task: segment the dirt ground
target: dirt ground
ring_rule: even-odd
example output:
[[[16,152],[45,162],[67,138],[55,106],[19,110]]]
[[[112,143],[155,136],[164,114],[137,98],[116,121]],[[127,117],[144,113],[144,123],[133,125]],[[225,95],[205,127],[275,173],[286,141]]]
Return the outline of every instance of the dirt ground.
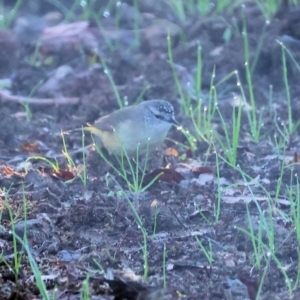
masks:
[[[75,9],[68,15],[47,1],[35,5],[23,4],[9,28],[0,31],[0,246],[0,299],[43,299],[33,276],[32,259],[36,262],[51,299],[255,299],[260,292],[259,299],[300,299],[299,276],[299,247],[296,227],[300,225],[291,219],[291,202],[298,198],[291,188],[297,187],[299,172],[299,128],[285,132],[288,122],[298,123],[300,112],[300,72],[296,62],[300,61],[300,7],[288,7],[284,1],[275,16],[267,21],[260,8],[250,1],[219,13],[212,11],[207,17],[193,12],[182,21],[165,1],[144,0],[139,2],[138,10],[134,5],[135,1],[127,1],[104,12],[100,22],[91,15],[87,21],[79,21],[79,11]],[[184,129],[195,132],[191,118],[186,114],[174,77],[175,73],[186,99],[191,99],[191,110],[196,110],[199,100],[193,88],[197,66],[197,52],[200,44],[202,59],[201,98],[208,105],[213,71],[218,95],[218,105],[224,124],[217,112],[212,119],[210,128],[225,140],[224,122],[231,135],[232,129],[233,96],[242,94],[235,75],[221,81],[234,71],[238,71],[245,98],[249,100],[251,92],[246,74],[244,45],[245,23],[247,31],[254,97],[258,116],[262,113],[260,141],[253,141],[247,115],[247,106],[243,103],[241,130],[237,151],[236,168],[223,161],[224,150],[216,141],[214,149],[205,137],[195,139],[193,148],[180,128],[171,128],[164,146],[152,154],[146,173],[149,181],[160,169],[165,174],[145,191],[135,192],[129,189],[128,183],[91,148],[83,149],[81,127],[119,108],[116,90],[122,103],[133,105],[137,100],[164,99],[173,104],[177,120]],[[247,232],[251,231],[267,245],[258,252]],[[267,251],[270,241],[267,228],[271,223],[274,234],[274,256]],[[13,231],[23,239],[27,235],[27,251],[14,238]],[[64,147],[62,133],[73,163],[62,154]],[[289,50],[285,67],[280,42]],[[167,40],[169,34],[174,65],[170,63]],[[99,11],[107,1],[95,1],[94,12]],[[262,215],[273,221],[261,226]],[[60,1],[70,11],[72,1]],[[86,132],[84,146],[93,142]],[[59,166],[56,171],[42,156]],[[109,160],[118,168],[117,161],[108,155]],[[239,169],[249,176],[246,183]],[[16,258],[20,258],[20,265],[16,273]],[[292,292],[288,289],[287,277],[291,281]],[[9,3],[4,2],[5,9],[10,10]],[[261,256],[260,265],[256,255]],[[127,179],[133,181],[131,173]]]

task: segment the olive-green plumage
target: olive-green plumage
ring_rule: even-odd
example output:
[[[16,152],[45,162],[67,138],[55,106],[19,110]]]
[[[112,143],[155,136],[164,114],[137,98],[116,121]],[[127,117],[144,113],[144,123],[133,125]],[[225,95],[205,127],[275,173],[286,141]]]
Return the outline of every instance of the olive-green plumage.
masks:
[[[119,155],[126,151],[129,156],[136,155],[137,151],[140,153],[153,150],[163,142],[172,124],[178,124],[174,116],[174,111],[173,107],[169,102],[162,100],[148,100],[137,105],[124,108],[118,110],[97,120],[93,125],[87,128],[90,131],[97,137],[97,141],[110,152]]]

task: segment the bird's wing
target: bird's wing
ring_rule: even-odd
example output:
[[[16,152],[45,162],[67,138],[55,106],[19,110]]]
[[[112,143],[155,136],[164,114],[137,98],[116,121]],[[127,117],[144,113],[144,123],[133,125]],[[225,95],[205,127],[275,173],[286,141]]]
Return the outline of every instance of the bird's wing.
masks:
[[[96,129],[103,131],[112,132],[119,128],[119,124],[124,123],[126,123],[132,119],[132,115],[136,118],[140,119],[141,117],[140,115],[136,115],[136,111],[135,111],[134,107],[127,107],[129,108],[124,108],[121,110],[116,111],[107,116],[102,117],[96,121],[92,127],[96,127]]]

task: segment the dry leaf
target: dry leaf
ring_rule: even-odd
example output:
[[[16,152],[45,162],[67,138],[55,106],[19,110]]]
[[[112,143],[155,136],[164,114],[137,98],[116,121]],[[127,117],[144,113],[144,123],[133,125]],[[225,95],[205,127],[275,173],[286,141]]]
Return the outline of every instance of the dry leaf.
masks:
[[[168,169],[160,168],[162,169],[157,169],[147,174],[146,174],[145,178],[144,183],[147,184],[154,180],[157,177],[156,181],[162,181],[172,183],[178,183],[182,180],[184,179],[183,175],[172,169]]]
[[[75,177],[73,173],[67,170],[58,169],[60,170],[56,171],[53,171],[52,175],[58,177],[64,181],[66,181],[74,179]]]
[[[40,144],[36,142],[23,142],[20,146],[22,150],[23,150],[29,153],[37,153],[40,149]]]
[[[165,151],[165,155],[168,155],[178,157],[178,151],[176,149],[172,148],[167,148]]]
[[[195,167],[191,169],[191,171],[194,175],[198,177],[199,175],[204,174],[213,174],[213,170],[209,167]]]

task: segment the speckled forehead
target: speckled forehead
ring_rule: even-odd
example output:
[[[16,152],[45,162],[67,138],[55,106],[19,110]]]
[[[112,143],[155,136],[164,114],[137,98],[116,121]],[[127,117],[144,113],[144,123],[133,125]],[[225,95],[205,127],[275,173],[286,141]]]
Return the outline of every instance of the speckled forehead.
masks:
[[[159,109],[161,112],[170,113],[168,114],[173,114],[174,112],[173,107],[170,105],[161,105],[160,107],[159,105]]]

